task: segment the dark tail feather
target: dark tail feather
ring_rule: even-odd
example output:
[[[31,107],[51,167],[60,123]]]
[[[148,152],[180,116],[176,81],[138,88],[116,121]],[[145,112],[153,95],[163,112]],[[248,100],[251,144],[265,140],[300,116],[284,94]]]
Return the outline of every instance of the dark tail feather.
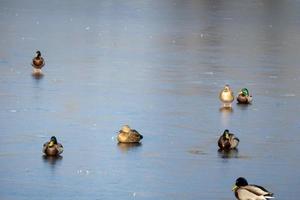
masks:
[[[267,197],[273,197],[274,194],[273,193],[269,193],[263,196]]]

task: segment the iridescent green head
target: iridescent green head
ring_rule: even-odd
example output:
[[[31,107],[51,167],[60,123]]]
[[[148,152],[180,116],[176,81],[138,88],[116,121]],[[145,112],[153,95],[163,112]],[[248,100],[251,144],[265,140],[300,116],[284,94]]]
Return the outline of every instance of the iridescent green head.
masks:
[[[247,88],[243,88],[242,87],[241,92],[244,96],[249,96],[249,92]]]

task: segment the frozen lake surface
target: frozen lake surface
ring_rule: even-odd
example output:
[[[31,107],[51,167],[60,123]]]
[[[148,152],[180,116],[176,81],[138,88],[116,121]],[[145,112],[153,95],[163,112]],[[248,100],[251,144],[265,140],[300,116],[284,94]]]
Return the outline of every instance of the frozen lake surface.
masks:
[[[0,0],[0,199],[6,200],[25,199],[35,200],[46,199],[84,199],[127,200],[132,199],[151,200],[155,199],[170,200],[231,200],[235,198],[231,189],[237,177],[244,176],[249,182],[265,186],[280,200],[298,200],[300,184],[300,133],[299,107],[300,95],[300,2],[296,0],[223,1],[219,0],[164,1],[32,1]],[[219,92],[225,84],[230,84],[235,93],[242,87],[247,87],[254,98],[253,105],[241,106],[234,103],[232,112],[220,110]],[[140,146],[117,145],[116,134],[123,124],[128,124],[145,136]],[[217,152],[217,138],[227,128],[240,139],[239,151],[226,155]],[[42,146],[54,134],[66,149],[60,159],[45,159],[42,155]],[[36,50],[40,50],[46,61],[43,77],[37,78],[31,76],[32,68],[30,64]]]

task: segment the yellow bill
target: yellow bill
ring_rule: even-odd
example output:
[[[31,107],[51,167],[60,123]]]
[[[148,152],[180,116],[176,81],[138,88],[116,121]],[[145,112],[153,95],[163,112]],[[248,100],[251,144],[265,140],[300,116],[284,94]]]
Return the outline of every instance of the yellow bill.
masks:
[[[235,185],[232,187],[232,191],[234,191],[239,187]]]
[[[50,147],[52,147],[54,144],[53,140],[52,142],[51,140],[48,145]]]

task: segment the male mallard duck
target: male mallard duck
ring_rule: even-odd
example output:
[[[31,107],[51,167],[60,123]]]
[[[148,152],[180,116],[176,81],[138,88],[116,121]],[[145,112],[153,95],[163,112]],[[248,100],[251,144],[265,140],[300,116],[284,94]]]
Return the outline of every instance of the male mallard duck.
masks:
[[[256,185],[249,185],[246,179],[242,177],[239,177],[236,181],[236,182],[233,188],[232,189],[235,193],[236,198],[239,200],[265,200],[270,198],[274,198],[272,193],[268,191],[264,188],[260,186]]]
[[[60,155],[63,151],[63,147],[59,142],[58,144],[57,140],[55,136],[52,136],[50,140],[51,141],[46,142],[43,146],[43,153],[44,153],[48,156],[56,156]]]
[[[220,137],[218,141],[218,145],[221,150],[227,150],[234,149],[238,146],[239,142],[239,139],[233,134],[228,132],[230,131],[226,129]]]
[[[143,136],[136,131],[137,130],[131,129],[128,125],[124,125],[121,130],[120,130],[118,135],[117,138],[119,142],[124,143],[138,143],[142,138],[143,140]]]
[[[219,95],[219,99],[223,102],[223,107],[231,107],[231,103],[234,101],[234,97],[233,92],[230,88],[229,85],[225,85],[223,89],[221,91]]]
[[[34,72],[41,72],[42,67],[46,64],[45,63],[43,57],[41,57],[41,53],[42,52],[38,51],[35,53],[37,54],[36,57],[34,57],[32,61],[32,65],[34,68]]]
[[[249,93],[248,89],[246,88],[242,88],[239,93],[237,97],[237,99],[238,103],[243,104],[248,104],[252,102],[252,97]]]

